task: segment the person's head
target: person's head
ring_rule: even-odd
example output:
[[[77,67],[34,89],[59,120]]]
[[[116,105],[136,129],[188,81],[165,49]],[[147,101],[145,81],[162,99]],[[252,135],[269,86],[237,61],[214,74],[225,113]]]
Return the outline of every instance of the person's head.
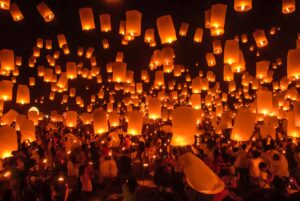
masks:
[[[247,146],[246,144],[242,144],[241,148],[244,150],[246,150]]]
[[[127,186],[128,184],[129,191],[131,194],[134,193],[137,187],[137,182],[135,177],[134,176],[130,176],[128,179]]]
[[[260,152],[256,150],[253,150],[252,152],[252,156],[255,160],[256,159],[260,157]]]
[[[267,169],[267,164],[264,162],[260,162],[259,165],[259,169],[260,171],[265,172]]]
[[[278,153],[274,153],[272,158],[273,158],[274,161],[279,161],[280,159],[280,155]]]

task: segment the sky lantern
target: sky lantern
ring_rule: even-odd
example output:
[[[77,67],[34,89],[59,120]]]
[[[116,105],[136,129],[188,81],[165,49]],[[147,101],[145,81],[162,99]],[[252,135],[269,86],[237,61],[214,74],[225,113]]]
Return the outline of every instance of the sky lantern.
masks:
[[[54,15],[53,13],[46,3],[42,2],[36,6],[38,11],[43,18],[44,18],[45,22],[50,22],[54,19]]]
[[[155,120],[161,118],[161,102],[158,98],[149,96],[147,97],[148,109],[148,118],[151,119]]]
[[[91,113],[84,113],[82,114],[78,117],[82,120],[83,124],[87,125],[92,123],[93,119],[93,117]]]
[[[246,12],[252,9],[252,0],[234,0],[234,10],[238,12]]]
[[[284,14],[288,14],[293,13],[296,9],[296,5],[295,0],[282,0],[282,13]]]
[[[199,43],[203,42],[202,41],[203,35],[203,29],[201,28],[196,28],[196,30],[194,36],[194,42]]]
[[[233,81],[234,79],[234,75],[232,71],[231,66],[227,64],[224,65],[223,80],[226,81]]]
[[[128,126],[127,133],[134,136],[136,135],[140,135],[142,134],[143,120],[143,113],[139,111],[135,110],[134,110],[127,112]]]
[[[75,62],[67,62],[66,65],[66,74],[67,78],[72,80],[73,79],[77,78],[77,67]]]
[[[194,109],[190,107],[184,106],[180,106],[173,111],[172,116],[172,129],[173,133],[171,141],[171,145],[176,146],[183,146],[190,145],[194,144],[194,136],[196,132],[196,128],[197,120]]]
[[[120,124],[120,115],[116,112],[113,112],[109,113],[109,123],[110,127],[118,127]]]
[[[27,117],[26,119],[26,115],[19,114],[16,118],[15,125],[15,129],[16,131],[20,131],[20,126],[23,121],[26,121]]]
[[[39,111],[36,107],[32,107],[28,110],[27,115],[28,119],[33,121],[35,126],[39,125],[38,124],[39,118]]]
[[[125,30],[125,34],[128,34],[135,37],[141,35],[141,29],[142,13],[136,10],[129,10],[131,11],[126,11],[126,21]]]
[[[211,13],[211,9],[208,9],[210,10],[206,10],[204,13],[205,17],[205,28],[210,29],[210,25]]]
[[[244,109],[239,109],[237,114],[235,117],[233,129],[231,135],[231,139],[235,141],[248,141],[252,135],[252,133],[253,133],[256,120],[256,114]]]
[[[29,89],[27,85],[23,85],[19,84],[17,90],[16,103],[24,105],[22,104],[29,104],[30,102],[30,93]]]
[[[213,39],[212,45],[213,49],[213,53],[219,55],[217,54],[221,54],[223,50],[222,51],[222,47],[221,40],[215,39],[214,41]]]
[[[77,126],[77,112],[75,111],[66,111],[65,114],[65,125],[68,127],[72,128]]]
[[[256,62],[256,78],[261,79],[263,79],[267,77],[267,75],[268,69],[270,65],[270,61],[265,60],[263,61]]]
[[[15,62],[14,51],[12,50],[7,49],[3,49],[1,50],[0,51],[0,61],[1,65],[0,65],[2,70],[9,71],[13,71],[15,68]]]
[[[154,40],[155,42],[154,34],[155,30],[152,28],[150,28],[146,30],[145,33],[144,38],[144,42],[149,43],[153,42]]]
[[[168,44],[172,43],[172,42],[177,40],[176,33],[173,22],[172,17],[171,15],[165,15],[158,18],[157,17],[156,23],[159,35],[161,40],[161,44]]]
[[[224,33],[225,22],[227,6],[226,4],[214,4],[213,6],[212,4],[210,19],[210,28],[211,34],[212,36],[216,36],[223,35]]]
[[[100,22],[100,26],[101,32],[108,32],[112,30],[111,25],[111,18],[110,14],[104,13],[106,14],[103,14],[99,15]]]
[[[10,6],[10,0],[0,0],[0,9],[7,10],[9,10]]]
[[[239,43],[237,41],[233,40],[226,40],[225,44],[224,53],[224,63],[227,64],[231,65],[239,62]]]
[[[213,53],[206,53],[206,61],[208,66],[211,67],[215,66],[216,65],[216,61],[215,57]]]
[[[109,43],[107,39],[102,39],[102,43],[103,49],[108,49],[109,47]]]
[[[191,153],[186,153],[188,154],[181,155],[179,159],[183,164],[183,170],[185,177],[186,183],[192,188],[196,191],[201,193],[204,194],[216,194],[221,192],[224,190],[225,186],[224,182],[200,159],[195,155]]]
[[[117,82],[118,83],[122,82],[126,82],[126,72],[127,64],[122,62],[114,62],[113,65],[113,82]]]
[[[200,77],[196,76],[198,77],[196,77],[192,79],[192,93],[195,93],[193,94],[197,93],[201,93],[201,82]]]
[[[96,134],[100,134],[104,133],[108,131],[108,125],[107,114],[104,110],[98,109],[93,112],[93,121],[94,131]]]
[[[7,112],[7,113],[3,115],[2,120],[2,122],[6,125],[11,125],[15,120],[16,122],[16,120],[19,115],[15,110],[11,109]]]
[[[238,62],[232,64],[231,66],[232,70],[234,73],[238,73],[242,72],[246,70],[246,66],[244,65],[246,65],[243,52],[240,50],[239,49],[239,53],[238,56],[239,54]]]
[[[67,86],[68,80],[66,76],[66,73],[63,72],[63,74],[62,72],[58,80],[56,85],[61,88],[65,88]]]
[[[193,109],[197,110],[201,109],[201,95],[199,94],[192,94],[190,97],[190,101]]]
[[[268,45],[268,41],[266,37],[265,33],[263,29],[258,29],[254,31],[253,36],[256,43],[257,47],[261,48],[266,46]]]
[[[159,86],[165,85],[164,84],[164,72],[163,71],[159,71],[159,70],[155,72],[155,76],[154,85]]]
[[[63,34],[58,34],[57,36],[57,40],[60,48],[63,48],[64,45],[67,45],[67,41],[65,35]],[[51,48],[52,46],[52,40],[51,42]]]
[[[189,24],[184,22],[183,22],[180,27],[179,31],[179,35],[183,37],[185,37],[187,35],[188,27],[189,29]]]
[[[272,107],[273,103],[272,97],[273,99],[272,91],[270,91],[266,89],[259,89],[257,92],[257,113],[258,113],[262,114],[267,115],[271,113],[272,113],[273,105]]]
[[[293,110],[294,108],[294,113],[295,125],[296,127],[300,127],[300,103],[299,101],[295,101],[297,102],[294,102],[294,106]]]
[[[119,51],[118,51],[116,55],[116,57],[115,61],[118,62],[123,62],[124,54],[123,52]]]
[[[0,127],[0,156],[2,159],[13,156],[12,155],[12,152],[18,149],[17,136],[15,129],[9,126],[5,125],[5,126]]]
[[[11,101],[12,99],[12,93],[13,85],[12,81],[7,80],[4,80],[0,81],[0,100],[7,101]]]
[[[92,8],[87,7],[85,8],[81,8],[79,9],[79,13],[80,17],[81,25],[83,31],[95,29],[94,17]]]
[[[15,22],[23,20],[24,17],[21,11],[16,3],[12,3],[10,7],[9,11],[14,21],[17,21]]]
[[[21,141],[23,141],[30,140],[28,141],[32,142],[36,140],[35,132],[35,128],[34,123],[32,120],[26,120],[25,118],[25,120],[21,122],[20,127],[21,137]]]
[[[300,55],[300,49],[292,49],[288,51],[287,60],[287,76],[290,80],[290,78],[294,78],[299,79],[300,77],[300,59],[299,61]]]
[[[295,123],[295,115],[293,111],[289,111],[286,113],[287,121],[287,136],[290,137],[296,138],[300,138],[300,127],[297,127]],[[298,125],[298,122],[297,123]]]

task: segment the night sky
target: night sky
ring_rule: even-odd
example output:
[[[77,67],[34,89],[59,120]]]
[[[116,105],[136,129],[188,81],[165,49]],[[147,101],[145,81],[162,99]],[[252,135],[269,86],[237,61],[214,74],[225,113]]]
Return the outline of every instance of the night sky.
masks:
[[[281,0],[253,0],[252,10],[242,13],[235,12],[233,8],[233,0],[132,0],[43,0],[51,9],[55,15],[55,20],[47,24],[37,11],[36,5],[42,1],[36,0],[11,0],[17,3],[24,16],[24,20],[14,23],[8,11],[0,10],[0,49],[13,49],[16,56],[22,56],[22,67],[20,67],[20,76],[16,78],[18,84],[28,84],[29,76],[36,76],[36,86],[30,88],[32,104],[35,98],[40,99],[41,95],[46,97],[43,105],[33,103],[47,113],[52,110],[64,111],[65,106],[61,107],[60,103],[62,95],[56,94],[55,102],[48,102],[50,84],[42,82],[42,78],[37,78],[37,65],[47,65],[43,58],[38,60],[35,68],[28,68],[28,59],[32,53],[32,48],[36,43],[36,38],[53,39],[53,49],[51,55],[58,47],[56,40],[57,34],[65,34],[71,53],[70,57],[61,55],[59,62],[64,72],[65,61],[79,61],[77,56],[77,46],[87,48],[91,46],[95,48],[95,54],[105,83],[106,77],[106,63],[114,61],[117,51],[124,51],[124,60],[127,64],[127,69],[135,71],[135,81],[140,82],[140,69],[149,69],[148,65],[153,50],[162,48],[156,27],[156,18],[168,14],[172,15],[176,31],[178,33],[181,23],[185,22],[189,23],[188,37],[180,37],[177,33],[177,40],[171,45],[174,49],[176,54],[175,64],[182,64],[190,69],[191,76],[195,77],[201,68],[206,72],[208,68],[205,59],[205,54],[212,51],[212,38],[209,29],[204,28],[204,12],[215,3],[224,3],[228,5],[225,24],[225,34],[218,38],[222,40],[223,51],[225,40],[232,39],[235,35],[248,34],[248,43],[244,44],[240,42],[240,49],[243,50],[246,63],[246,69],[255,77],[255,62],[267,59],[274,63],[279,56],[284,64],[274,71],[274,81],[286,75],[286,59],[288,50],[296,47],[297,34],[300,30],[300,1],[296,0],[296,12],[284,16],[281,11]],[[142,14],[142,35],[129,42],[127,46],[121,44],[122,37],[119,33],[119,26],[120,20],[125,20],[125,11],[134,9],[139,10]],[[77,95],[81,95],[85,100],[86,106],[92,94],[96,94],[101,85],[95,84],[97,80],[85,80],[80,77],[75,80],[69,81],[69,87],[77,87]],[[83,7],[89,7],[93,8],[96,29],[86,32],[82,31],[78,10]],[[260,57],[255,56],[255,52],[249,52],[249,44],[255,44],[252,34],[256,29],[264,29],[269,42],[269,46],[259,49]],[[100,33],[100,24],[98,15],[104,13],[111,13],[112,31],[107,33]],[[155,28],[157,47],[153,48],[144,42],[144,31],[148,28]],[[217,75],[217,80],[221,81],[223,89],[228,85],[222,82],[223,70],[223,54],[216,55],[217,65],[212,69]],[[20,112],[27,110],[30,105],[20,106],[15,103],[15,92],[17,88],[15,84],[13,101],[4,105],[6,110],[13,107]],[[198,26],[204,30],[203,42],[199,44],[193,41],[195,30]],[[280,31],[275,36],[270,36],[269,31],[273,26],[280,27]],[[107,38],[110,44],[110,48],[106,50],[102,48],[102,38]],[[69,98],[70,109],[79,110],[74,98]],[[236,75],[236,80],[240,80],[241,75]],[[41,55],[46,54],[47,50],[42,50]],[[89,91],[85,90],[86,85],[90,87]],[[194,65],[199,62],[198,68]],[[7,78],[0,76],[1,80]],[[88,60],[84,60],[87,66]],[[114,1],[118,3],[108,3]]]

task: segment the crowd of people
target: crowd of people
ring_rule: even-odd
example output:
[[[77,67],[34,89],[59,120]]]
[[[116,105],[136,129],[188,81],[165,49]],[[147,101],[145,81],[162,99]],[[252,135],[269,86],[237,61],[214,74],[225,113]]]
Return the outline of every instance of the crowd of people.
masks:
[[[100,135],[94,135],[92,125],[85,125],[79,121],[77,128],[67,128],[61,122],[53,123],[48,119],[41,122],[36,129],[36,141],[32,142],[19,140],[19,149],[13,152],[13,156],[2,161],[0,167],[1,173],[0,180],[0,198],[4,201],[26,200],[30,201],[87,200],[123,200],[127,201],[150,200],[168,200],[172,201],[201,200],[219,201],[224,200],[281,200],[300,200],[300,146],[296,139],[287,138],[280,124],[276,131],[276,138],[268,137],[264,139],[260,136],[259,125],[257,125],[252,137],[248,142],[236,142],[230,140],[230,129],[224,130],[221,135],[215,134],[209,120],[204,120],[199,127],[203,134],[195,136],[195,142],[192,146],[178,147],[171,147],[170,142],[172,134],[161,129],[162,122],[157,122],[144,126],[142,135],[136,136],[129,136],[121,129],[127,129],[123,125],[113,130],[117,135],[104,134]],[[195,154],[221,178],[225,184],[225,190],[212,196],[199,193],[189,186],[186,180],[184,172],[184,165],[180,159],[181,155],[190,152]]]

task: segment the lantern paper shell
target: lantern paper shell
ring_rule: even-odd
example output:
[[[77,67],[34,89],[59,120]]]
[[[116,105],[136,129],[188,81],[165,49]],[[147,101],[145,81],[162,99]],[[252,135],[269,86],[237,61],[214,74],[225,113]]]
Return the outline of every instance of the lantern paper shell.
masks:
[[[15,62],[14,51],[12,50],[7,49],[3,49],[1,50],[0,51],[0,56],[1,70],[10,71],[16,70],[15,69]]]
[[[22,104],[29,104],[30,102],[30,93],[29,89],[27,85],[18,85],[17,93],[16,102],[16,103],[24,105]]]
[[[111,31],[111,23],[110,14],[102,14],[100,15],[99,16],[100,22],[100,26],[101,32],[107,32]]]
[[[173,135],[171,141],[171,145],[177,146],[181,146],[192,145],[194,142],[194,135],[196,131],[196,127],[197,119],[195,114],[195,110],[193,108],[185,106],[182,106],[175,109],[172,114],[172,125]]]
[[[25,120],[21,122],[20,127],[21,137],[21,141],[23,141],[30,140],[28,141],[32,142],[36,140],[35,132],[35,129],[34,122],[31,120]]]
[[[282,0],[282,13],[285,14],[289,14],[294,12],[296,8],[295,0]]]
[[[248,110],[240,109],[235,117],[233,129],[231,135],[231,139],[235,141],[248,141],[252,135],[252,133],[253,133],[256,120],[256,115]]]
[[[119,114],[115,113],[117,112],[111,112],[113,113],[109,113],[109,121],[110,127],[115,127],[119,126],[120,122],[119,118],[120,120]]]
[[[67,111],[65,114],[65,125],[68,127],[72,128],[77,126],[77,112],[75,111]]]
[[[192,109],[193,107],[196,111],[197,110],[201,109],[201,95],[199,94],[192,94],[190,99],[191,105],[192,103]]]
[[[10,7],[10,10],[9,11],[14,21],[19,21],[23,20],[24,17],[21,11],[16,3],[12,3]]]
[[[195,42],[197,43],[201,43],[202,42],[203,34],[203,29],[199,28],[197,28],[195,32],[194,39]]]
[[[126,71],[127,73],[126,69],[127,67],[126,63],[120,62],[116,62],[114,63],[113,64],[113,82],[118,82],[118,83],[122,82],[126,82]]]
[[[238,12],[246,12],[252,9],[252,0],[234,0],[234,10]]]
[[[162,16],[158,18],[157,17],[156,23],[159,35],[161,40],[161,44],[168,44],[172,43],[172,42],[177,40],[176,33],[173,23],[173,21],[171,15],[164,15],[166,16]]]
[[[94,131],[96,134],[100,134],[104,133],[108,131],[108,126],[107,113],[103,110],[97,110],[93,112],[93,121]]]
[[[0,0],[0,9],[7,10],[9,10],[10,6],[10,0]]]
[[[224,53],[224,63],[227,64],[232,65],[230,64],[238,63],[239,61],[239,45],[237,41],[233,40],[226,40],[225,44]]]
[[[11,101],[12,99],[12,93],[13,85],[12,81],[7,80],[4,80],[0,81],[0,100],[7,101]]]
[[[179,157],[179,160],[182,161],[183,165],[183,170],[187,184],[196,191],[205,194],[216,194],[221,192],[224,190],[225,186],[224,182],[200,159],[198,157],[191,153],[187,153]]]
[[[273,101],[272,98],[273,98],[272,91],[271,91],[264,89],[259,89],[257,93],[257,113],[261,114],[265,114],[266,115],[272,113],[273,106],[272,108]]]
[[[126,11],[126,23],[125,27],[126,31],[125,33],[135,37],[136,36],[140,36],[141,34],[141,27],[142,13],[136,10],[132,10],[130,11]]]
[[[149,119],[153,119],[153,120],[161,118],[161,101],[157,98],[153,97],[149,97],[147,98],[148,106],[148,117]]]
[[[86,8],[81,8],[79,9],[79,13],[80,17],[82,30],[90,30],[95,29],[94,17],[92,8],[88,8],[88,7]]]
[[[268,69],[270,65],[270,61],[259,61],[261,62],[257,62],[256,65],[256,78],[261,79],[263,79],[267,77],[267,75]]]
[[[294,102],[294,113],[295,125],[296,127],[300,127],[300,102],[296,101],[298,102]]]
[[[44,18],[45,22],[50,22],[54,19],[54,15],[50,8],[49,9],[48,5],[43,2],[42,2],[36,6],[38,11],[43,18]]]
[[[132,111],[127,112],[128,124],[128,126],[127,133],[134,136],[136,135],[140,135],[142,134],[143,120],[143,113],[139,111],[134,110]]]
[[[226,16],[227,5],[223,4],[216,4],[212,5],[210,17],[210,25],[211,35],[214,36],[223,35],[224,33],[225,20]]]
[[[257,47],[261,48],[266,46],[268,45],[268,41],[265,34],[264,30],[260,29],[257,29],[253,34],[253,36],[255,40]]]
[[[290,137],[296,138],[300,138],[300,127],[297,127],[295,124],[295,116],[293,111],[289,111],[288,113],[287,111],[287,136]]]
[[[299,79],[300,77],[300,59],[299,61],[300,55],[300,49],[292,49],[288,51],[287,60],[287,76],[290,80],[290,78],[294,78]]]
[[[72,79],[77,78],[77,67],[75,62],[67,62],[66,65],[66,75],[68,79]]]
[[[188,23],[183,22],[180,27],[179,34],[179,35],[183,37],[187,35],[187,33],[189,25]]]
[[[3,159],[12,156],[12,151],[14,151],[18,149],[17,136],[15,129],[9,126],[3,126],[1,127],[0,128],[0,157]]]

